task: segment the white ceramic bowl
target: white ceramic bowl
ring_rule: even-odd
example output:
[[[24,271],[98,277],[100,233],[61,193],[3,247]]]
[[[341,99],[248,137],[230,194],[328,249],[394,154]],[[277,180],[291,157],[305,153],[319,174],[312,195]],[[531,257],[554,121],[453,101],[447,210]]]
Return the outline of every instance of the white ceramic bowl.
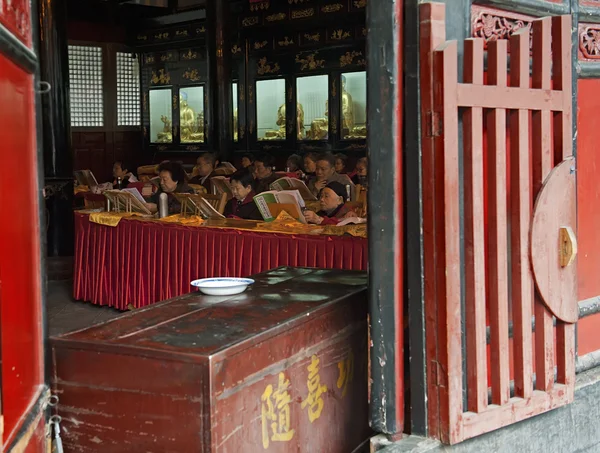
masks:
[[[254,279],[242,278],[230,278],[224,277],[222,278],[210,278],[195,280],[191,282],[191,285],[198,288],[203,293],[207,295],[216,295],[221,296],[238,294],[244,292],[248,286],[254,283]]]

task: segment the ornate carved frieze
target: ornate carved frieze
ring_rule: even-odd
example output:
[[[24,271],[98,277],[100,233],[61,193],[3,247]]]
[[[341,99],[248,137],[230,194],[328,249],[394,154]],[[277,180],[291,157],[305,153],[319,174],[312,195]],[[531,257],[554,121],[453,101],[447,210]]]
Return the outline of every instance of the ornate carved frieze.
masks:
[[[262,57],[258,62],[257,67],[257,73],[260,75],[272,74],[276,74],[280,72],[280,67],[279,63],[275,62],[268,62],[266,57]]]
[[[486,47],[489,42],[502,39],[508,39],[518,30],[526,27],[529,28],[533,19],[532,17],[521,14],[475,5],[471,6],[472,32],[472,36],[485,39]]]
[[[300,71],[319,69],[324,67],[325,61],[324,59],[317,59],[318,51],[307,55],[298,54],[295,59],[296,63],[300,64]]]
[[[600,60],[600,24],[584,23],[579,23],[578,33],[579,37],[579,41],[578,58],[581,60],[587,60],[589,61]]]

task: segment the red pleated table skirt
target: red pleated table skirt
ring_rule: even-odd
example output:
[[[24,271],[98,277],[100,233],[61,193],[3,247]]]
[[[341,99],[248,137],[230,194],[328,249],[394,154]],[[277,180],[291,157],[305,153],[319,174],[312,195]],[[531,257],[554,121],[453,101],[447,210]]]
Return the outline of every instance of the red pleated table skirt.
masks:
[[[193,290],[189,283],[195,279],[213,277],[245,277],[281,266],[312,267],[334,269],[367,270],[367,239],[348,236],[318,236],[266,233],[243,230],[188,226],[128,219],[122,219],[116,228],[90,222],[87,214],[75,213],[74,299],[125,310],[130,304],[137,308],[187,293]]]

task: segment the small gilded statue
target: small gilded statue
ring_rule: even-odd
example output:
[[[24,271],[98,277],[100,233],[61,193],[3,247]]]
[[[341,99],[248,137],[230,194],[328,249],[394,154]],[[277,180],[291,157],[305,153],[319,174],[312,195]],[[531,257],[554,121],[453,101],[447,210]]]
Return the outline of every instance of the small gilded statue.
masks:
[[[188,92],[182,91],[180,95],[180,139],[181,143],[195,143],[204,141],[204,117],[203,113],[196,114],[196,112],[188,105]]]
[[[354,108],[353,99],[351,95],[347,92],[346,87],[346,77],[342,75],[342,136],[347,139],[351,134],[354,127]]]
[[[266,130],[264,140],[282,140],[286,138],[286,107],[283,103],[279,108],[277,114],[277,119],[276,123],[280,130]],[[297,103],[297,138],[301,140],[303,137],[305,132],[304,121],[304,109],[301,103]]]
[[[311,122],[311,126],[309,130],[306,134],[306,139],[311,140],[326,140],[328,137],[328,129],[329,125],[328,120],[328,101],[326,101],[325,106],[324,118],[316,118]]]
[[[157,133],[157,138],[156,143],[172,143],[172,121],[168,117],[163,115],[161,118],[161,122],[164,124],[163,131]]]
[[[238,121],[238,109],[236,108],[234,109],[233,118],[233,137],[234,141],[238,142],[238,128],[239,130]]]

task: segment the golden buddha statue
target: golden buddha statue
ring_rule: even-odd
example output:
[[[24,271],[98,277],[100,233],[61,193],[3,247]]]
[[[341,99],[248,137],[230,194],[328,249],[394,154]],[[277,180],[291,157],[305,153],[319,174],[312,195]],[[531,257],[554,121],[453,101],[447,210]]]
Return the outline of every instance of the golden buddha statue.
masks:
[[[204,116],[202,112],[197,115],[195,111],[188,105],[188,95],[186,92],[182,91],[180,95],[180,139],[181,143],[195,143],[204,141]]]
[[[315,118],[311,123],[310,130],[306,134],[306,139],[311,140],[324,140],[328,138],[328,101],[326,101],[326,108],[324,114],[324,118]]]
[[[234,141],[238,141],[238,109],[236,108],[234,109],[233,118],[233,139]]]
[[[157,138],[156,143],[172,143],[172,121],[166,116],[162,115],[160,120],[164,123],[163,131],[157,133]]]
[[[347,138],[352,134],[354,127],[354,108],[353,99],[351,95],[346,91],[346,77],[342,75],[342,96],[341,94],[342,102],[342,137]]]
[[[268,130],[265,132],[265,136],[263,140],[282,140],[286,138],[286,107],[284,103],[278,108],[276,125],[279,126],[279,130]],[[302,104],[297,103],[297,138],[301,140],[305,132],[304,121],[304,110]]]

